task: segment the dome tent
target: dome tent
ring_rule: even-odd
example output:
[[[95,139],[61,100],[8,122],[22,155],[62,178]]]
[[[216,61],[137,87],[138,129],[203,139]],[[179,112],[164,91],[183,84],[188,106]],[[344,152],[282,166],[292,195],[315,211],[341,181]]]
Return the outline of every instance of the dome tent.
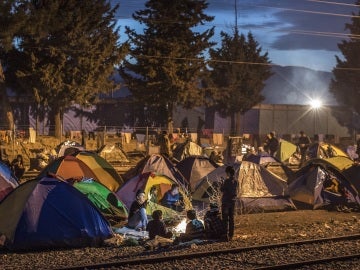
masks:
[[[146,197],[150,197],[150,190],[152,187],[156,187],[158,191],[157,201],[160,202],[162,198],[166,191],[170,190],[171,186],[177,182],[164,175],[153,173],[155,172],[148,172],[134,177],[126,182],[116,193],[118,197],[126,206],[129,210],[132,203],[136,198],[136,194],[138,190],[144,190]],[[170,219],[180,214],[176,211],[169,208],[163,206],[158,203],[154,203],[149,200],[147,206],[146,210],[148,215],[151,215],[153,211],[159,209],[163,211],[163,215],[164,219]],[[186,190],[179,184],[179,192],[183,199],[185,209],[191,209],[191,202]]]
[[[109,224],[92,203],[79,191],[68,183],[52,177],[45,177],[39,180],[33,180],[26,182],[18,187],[3,200],[0,205],[0,235],[4,235],[6,239],[5,244],[6,247],[13,250],[21,250],[72,247],[80,247],[100,244],[104,240],[112,236],[112,231]]]
[[[296,209],[296,208],[289,196],[287,184],[284,180],[269,171],[265,168],[257,164],[250,162],[244,161],[239,164],[234,164],[235,173],[235,177],[239,183],[239,189],[237,199],[239,205],[241,205],[241,210],[246,213],[251,212],[276,211],[289,210]],[[220,180],[227,178],[225,171],[226,165],[219,167],[203,178],[199,183],[192,195],[193,201],[210,202],[211,196],[216,193]]]
[[[112,224],[120,223],[125,221],[128,216],[128,212],[124,204],[117,198],[116,194],[111,191],[103,185],[101,183],[97,182],[92,179],[88,179],[81,181],[77,181],[73,183],[73,186],[88,197],[88,198],[101,212],[108,221]]]

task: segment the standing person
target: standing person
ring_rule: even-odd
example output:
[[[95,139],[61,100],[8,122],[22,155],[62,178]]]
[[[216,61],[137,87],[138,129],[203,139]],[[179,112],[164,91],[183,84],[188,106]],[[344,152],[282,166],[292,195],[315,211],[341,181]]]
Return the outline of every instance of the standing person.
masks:
[[[169,158],[172,158],[171,142],[170,141],[167,131],[163,131],[160,135],[158,139],[158,143],[160,147],[160,154],[161,154]]]
[[[279,146],[279,142],[275,135],[275,132],[270,132],[269,135],[270,135],[269,146],[269,153],[271,156],[275,156],[275,155],[277,151]]]
[[[222,193],[222,200],[221,198],[222,206],[221,205],[222,213],[222,219],[224,223],[226,232],[226,237],[228,241],[232,240],[234,233],[234,223],[235,205],[239,189],[239,185],[238,181],[234,177],[235,171],[232,166],[227,166],[226,171],[227,177],[221,185],[220,190]]]
[[[301,158],[299,167],[300,166],[301,168],[302,164],[306,161],[306,154],[310,144],[311,144],[311,142],[310,138],[306,135],[304,131],[300,131],[300,136],[298,140],[298,145],[300,152]]]
[[[19,180],[23,175],[25,171],[25,168],[22,155],[19,154],[11,163],[11,168],[14,174],[17,178]]]
[[[128,217],[128,222],[126,226],[129,228],[138,230],[145,231],[147,226],[148,221],[146,213],[146,208],[147,202],[145,198],[145,192],[141,190],[138,190],[136,194],[136,198],[134,202],[131,204]]]
[[[270,142],[270,134],[269,132],[266,136],[263,146],[264,151],[268,153],[270,152],[269,146]]]
[[[201,142],[202,128],[204,126],[205,122],[199,115],[198,117],[197,132],[197,144],[201,146]]]

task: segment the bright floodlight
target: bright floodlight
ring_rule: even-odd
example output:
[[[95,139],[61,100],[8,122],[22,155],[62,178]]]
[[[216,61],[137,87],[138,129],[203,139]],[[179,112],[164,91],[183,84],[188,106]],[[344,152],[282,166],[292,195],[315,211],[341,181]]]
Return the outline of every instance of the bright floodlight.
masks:
[[[312,108],[313,109],[318,109],[322,107],[322,103],[321,100],[316,99],[312,99],[314,100],[311,100],[310,105]]]

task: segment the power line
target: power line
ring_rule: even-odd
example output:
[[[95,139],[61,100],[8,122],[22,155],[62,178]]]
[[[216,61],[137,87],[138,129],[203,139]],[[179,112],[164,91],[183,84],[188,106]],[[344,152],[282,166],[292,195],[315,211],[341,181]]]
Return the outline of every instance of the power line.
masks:
[[[360,7],[360,5],[354,4],[343,3],[337,2],[324,1],[320,0],[307,0],[305,1],[312,2],[321,3],[333,5],[349,6],[354,7]]]
[[[234,64],[242,64],[251,65],[268,66],[272,66],[277,67],[277,66],[281,67],[281,65],[272,63],[254,62],[245,61],[241,61],[223,60],[210,59],[204,61],[209,62],[219,63]],[[141,55],[132,55],[137,57],[138,58],[144,58],[165,59],[174,60],[193,61],[199,61],[202,59],[183,57],[175,57],[161,56]],[[352,67],[343,68],[339,67],[334,67],[333,69],[345,70],[354,71],[360,71],[360,68]]]
[[[277,9],[285,11],[291,11],[303,13],[308,13],[312,14],[325,15],[336,16],[343,17],[356,18],[360,18],[360,16],[356,16],[352,15],[338,13],[326,12],[310,10],[295,9],[289,8],[283,8],[275,7],[260,5],[252,5],[258,7],[263,7],[268,8]]]
[[[334,16],[345,17],[356,18],[360,18],[360,16],[356,16],[349,14],[336,13],[330,12],[326,12],[310,10],[287,8],[271,6],[262,5],[250,4],[245,4],[243,3],[239,5],[245,6],[258,7],[260,7],[270,9],[275,9],[287,11],[291,11],[305,13]],[[317,0],[304,0],[304,1],[321,3],[328,4],[338,5],[354,7],[359,7],[360,5],[342,3],[325,1]],[[168,23],[175,22],[173,21],[169,21]]]

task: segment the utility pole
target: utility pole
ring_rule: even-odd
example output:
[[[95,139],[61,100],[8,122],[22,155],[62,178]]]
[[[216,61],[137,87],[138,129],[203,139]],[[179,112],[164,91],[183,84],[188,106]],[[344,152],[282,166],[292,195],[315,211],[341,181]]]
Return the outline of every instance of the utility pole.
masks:
[[[237,0],[235,0],[235,6],[234,4],[235,14],[235,32],[237,35],[238,31],[238,27],[237,12]]]

